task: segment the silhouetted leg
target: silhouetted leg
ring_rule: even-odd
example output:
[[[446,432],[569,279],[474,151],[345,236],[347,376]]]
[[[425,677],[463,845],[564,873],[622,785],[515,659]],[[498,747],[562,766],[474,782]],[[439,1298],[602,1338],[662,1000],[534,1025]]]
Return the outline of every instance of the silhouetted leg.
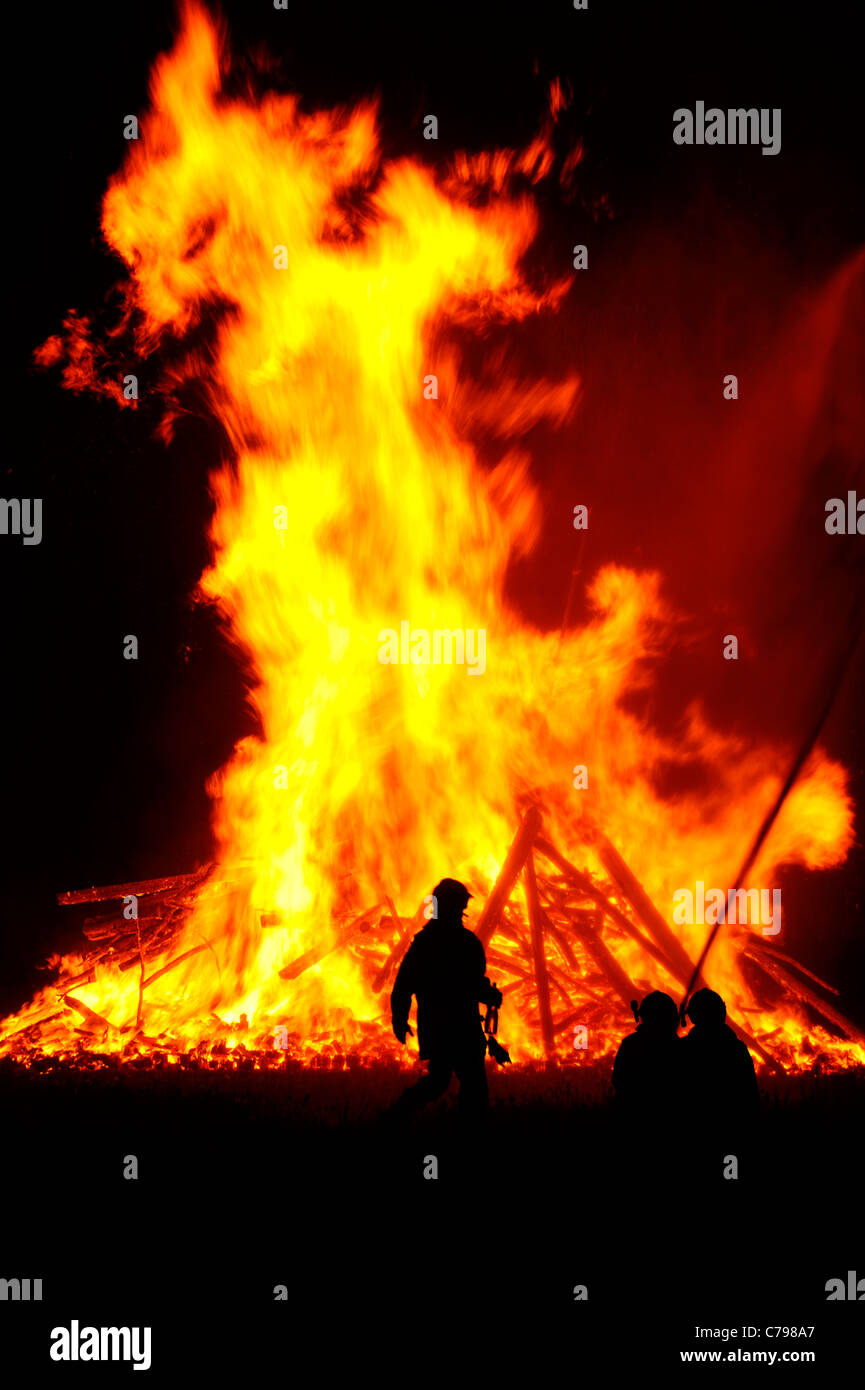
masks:
[[[436,1099],[446,1091],[450,1082],[453,1069],[450,1061],[434,1058],[430,1060],[427,1073],[404,1091],[396,1104],[401,1111],[413,1111]]]
[[[477,1118],[486,1114],[489,1102],[488,1086],[485,1066],[486,1046],[485,1040],[481,1039],[477,1047],[455,1060],[454,1070],[460,1083],[459,1108],[461,1115],[467,1118]]]

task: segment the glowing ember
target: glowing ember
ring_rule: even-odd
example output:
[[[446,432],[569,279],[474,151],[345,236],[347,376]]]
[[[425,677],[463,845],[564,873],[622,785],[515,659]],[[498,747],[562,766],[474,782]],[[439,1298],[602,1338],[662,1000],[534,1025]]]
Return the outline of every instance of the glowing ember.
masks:
[[[93,969],[78,955],[54,961],[61,978],[2,1026],[3,1049],[16,1055],[67,1054],[87,1041],[101,1050],[272,1047],[279,1036],[289,1052],[395,1056],[386,1014],[388,958],[408,919],[444,873],[466,881],[483,904],[530,800],[544,807],[544,835],[640,928],[601,860],[597,832],[603,828],[669,923],[674,891],[699,879],[724,885],[783,777],[785,754],[744,745],[709,728],[697,708],[673,742],[623,707],[674,626],[657,576],[608,567],[591,584],[595,621],[563,638],[531,629],[502,600],[507,562],[537,539],[539,508],[526,453],[514,446],[490,472],[471,436],[518,441],[537,420],[563,421],[577,404],[577,379],[523,382],[498,363],[494,386],[474,389],[461,374],[455,333],[555,309],[568,285],[531,289],[519,266],[537,231],[537,211],[523,187],[551,170],[549,130],[526,150],[458,159],[443,179],[417,160],[384,161],[378,143],[375,106],[305,115],[294,96],[234,99],[221,95],[220,40],[207,15],[190,6],[177,47],[154,67],[151,111],[103,203],[103,233],[128,267],[127,308],[142,358],[172,339],[188,346],[163,383],[170,422],[179,385],[197,380],[232,445],[234,459],[213,477],[212,563],[200,582],[202,596],[217,604],[247,663],[262,736],[244,739],[212,784],[217,868],[180,903],[179,934],[140,971],[106,957]],[[706,971],[731,1011],[783,1066],[811,1067],[816,1049],[834,1066],[865,1059],[863,1049],[813,1025],[790,996],[770,1010],[745,972],[743,949],[759,932],[729,928]],[[844,769],[818,753],[788,799],[753,876],[765,886],[782,863],[840,865],[853,839]],[[576,1060],[571,1022],[587,1022],[593,1058],[614,1050],[627,1023],[626,1007],[579,938],[546,937],[558,1053]],[[543,1056],[521,881],[491,946],[493,974],[507,993],[501,1029],[515,1058]],[[39,352],[42,363],[65,361],[65,385],[107,390],[85,320],[74,319]],[[383,632],[460,632],[486,646],[467,647],[466,660],[383,663]],[[637,940],[605,923],[604,940],[636,987],[682,989]],[[658,767],[697,762],[713,770],[711,794],[662,801],[653,786]],[[692,961],[700,953],[705,926],[673,927]],[[552,866],[538,858],[541,898],[554,917]],[[574,761],[591,767],[591,792],[572,790]],[[193,332],[203,321],[216,330],[212,351]],[[140,990],[141,982],[186,953],[185,959]],[[365,932],[348,928],[375,905]],[[563,102],[555,84],[548,127]]]

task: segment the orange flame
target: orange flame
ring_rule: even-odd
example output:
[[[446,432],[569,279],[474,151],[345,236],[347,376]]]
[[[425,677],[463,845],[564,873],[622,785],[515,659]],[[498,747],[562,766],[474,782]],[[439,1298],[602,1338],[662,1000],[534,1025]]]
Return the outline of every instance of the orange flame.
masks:
[[[154,65],[149,115],[103,202],[103,234],[128,267],[127,313],[141,356],[186,337],[188,350],[163,384],[169,395],[194,379],[229,438],[234,460],[213,476],[212,560],[200,593],[218,606],[247,663],[261,735],[243,739],[213,782],[218,868],[192,909],[171,955],[195,952],[147,988],[144,1032],[172,1049],[263,1041],[282,1025],[303,1055],[338,1042],[372,1056],[396,1051],[373,982],[395,934],[340,946],[342,924],[388,898],[409,918],[444,873],[466,880],[482,900],[500,871],[526,793],[544,800],[550,837],[581,870],[603,872],[591,844],[594,826],[603,826],[661,909],[697,877],[724,885],[744,847],[739,797],[746,788],[754,824],[777,792],[783,758],[710,729],[697,707],[674,743],[623,706],[678,619],[665,607],[659,576],[606,567],[591,584],[594,621],[562,638],[530,628],[503,600],[506,564],[537,539],[540,505],[519,440],[535,422],[567,420],[580,396],[576,375],[528,384],[500,362],[494,389],[482,393],[463,378],[454,333],[555,310],[568,283],[532,289],[520,265],[538,230],[537,208],[515,180],[536,182],[554,163],[549,130],[565,96],[555,83],[546,130],[527,150],[458,157],[442,179],[416,159],[384,160],[372,102],[348,110],[303,112],[296,96],[232,99],[220,89],[228,59],[207,13],[190,3],[175,50]],[[839,865],[853,840],[844,769],[818,754],[784,806],[754,876],[765,885],[780,864]],[[812,1026],[792,1002],[772,1013],[754,995],[741,966],[741,931],[723,934],[708,973],[730,1007],[786,1066],[810,1066],[809,1038],[840,1066],[865,1053]],[[111,1024],[102,1047],[117,1051],[138,1034],[139,974],[107,965],[74,990],[79,1006]],[[485,666],[381,662],[382,632],[412,629],[485,632]],[[44,1018],[39,1048],[68,1052],[75,1028],[50,987],[3,1027],[7,1051],[30,1022]],[[713,769],[712,794],[663,802],[652,784],[657,767],[697,760]],[[542,1055],[530,989],[503,1011],[502,1028],[516,1057]],[[628,937],[615,944],[620,963],[640,986],[678,988]],[[595,1035],[596,1054],[616,1047],[623,1030],[621,1002],[600,986],[606,1029]],[[75,319],[75,353],[65,383],[77,389],[96,371]],[[510,445],[493,471],[483,468],[473,438],[487,431]],[[570,778],[576,760],[591,768],[590,818]],[[292,979],[279,970],[336,942],[335,949]],[[676,928],[692,959],[699,953],[705,927]],[[56,962],[65,981],[84,968],[80,956]],[[517,959],[512,937],[494,940],[499,957]],[[202,321],[216,327],[207,350],[193,334]],[[49,340],[41,360],[60,360],[59,340]],[[586,1007],[600,987],[586,975]]]

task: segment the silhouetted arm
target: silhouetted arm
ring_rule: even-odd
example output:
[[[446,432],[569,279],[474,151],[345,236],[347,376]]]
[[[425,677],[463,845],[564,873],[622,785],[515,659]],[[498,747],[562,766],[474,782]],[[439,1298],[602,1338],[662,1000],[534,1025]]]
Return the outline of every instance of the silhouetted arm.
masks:
[[[415,971],[417,955],[413,942],[399,968],[391,995],[391,1006],[393,1031],[402,1042],[408,1026],[408,1017],[416,987]]]

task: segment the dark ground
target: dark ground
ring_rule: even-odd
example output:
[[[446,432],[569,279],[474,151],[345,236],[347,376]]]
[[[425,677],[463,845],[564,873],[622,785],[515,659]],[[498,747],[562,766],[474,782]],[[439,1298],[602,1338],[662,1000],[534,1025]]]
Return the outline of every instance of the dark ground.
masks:
[[[860,1308],[826,1301],[825,1280],[864,1268],[861,1219],[849,1204],[861,1181],[861,1142],[851,1123],[865,1096],[862,1074],[783,1080],[764,1093],[760,1137],[740,1150],[740,1180],[723,1181],[719,1156],[696,1160],[688,1136],[623,1134],[600,1079],[567,1071],[493,1075],[493,1106],[486,1134],[476,1141],[462,1134],[451,1097],[405,1131],[391,1131],[379,1118],[405,1077],[390,1069],[269,1073],[119,1071],[29,1074],[7,1062],[0,1077],[5,1128],[3,1274],[44,1278],[44,1302],[3,1307],[7,1357],[17,1344],[28,1360],[58,1322],[153,1326],[154,1383],[169,1383],[180,1364],[194,1364],[216,1385],[233,1383],[233,1367],[291,1374],[310,1358],[330,1380],[363,1367],[387,1371],[395,1340],[433,1337],[419,1358],[421,1369],[448,1362],[464,1328],[466,1368],[493,1369],[507,1381],[519,1353],[534,1346],[542,1364],[570,1367],[575,1379],[594,1362],[618,1378],[648,1364],[662,1373],[679,1365],[679,1350],[736,1345],[694,1339],[694,1326],[814,1326],[813,1338],[774,1342],[776,1349],[815,1349],[820,1383],[847,1364],[862,1326]],[[139,1180],[123,1180],[123,1158],[133,1152],[139,1158]],[[107,1378],[111,1369],[63,1366],[63,1373]],[[434,1153],[440,1162],[437,1181],[423,1179],[424,1159]],[[574,1301],[576,1284],[588,1286],[588,1302]],[[276,1284],[287,1285],[287,1302],[273,1301]],[[745,1346],[768,1347],[764,1334]]]

